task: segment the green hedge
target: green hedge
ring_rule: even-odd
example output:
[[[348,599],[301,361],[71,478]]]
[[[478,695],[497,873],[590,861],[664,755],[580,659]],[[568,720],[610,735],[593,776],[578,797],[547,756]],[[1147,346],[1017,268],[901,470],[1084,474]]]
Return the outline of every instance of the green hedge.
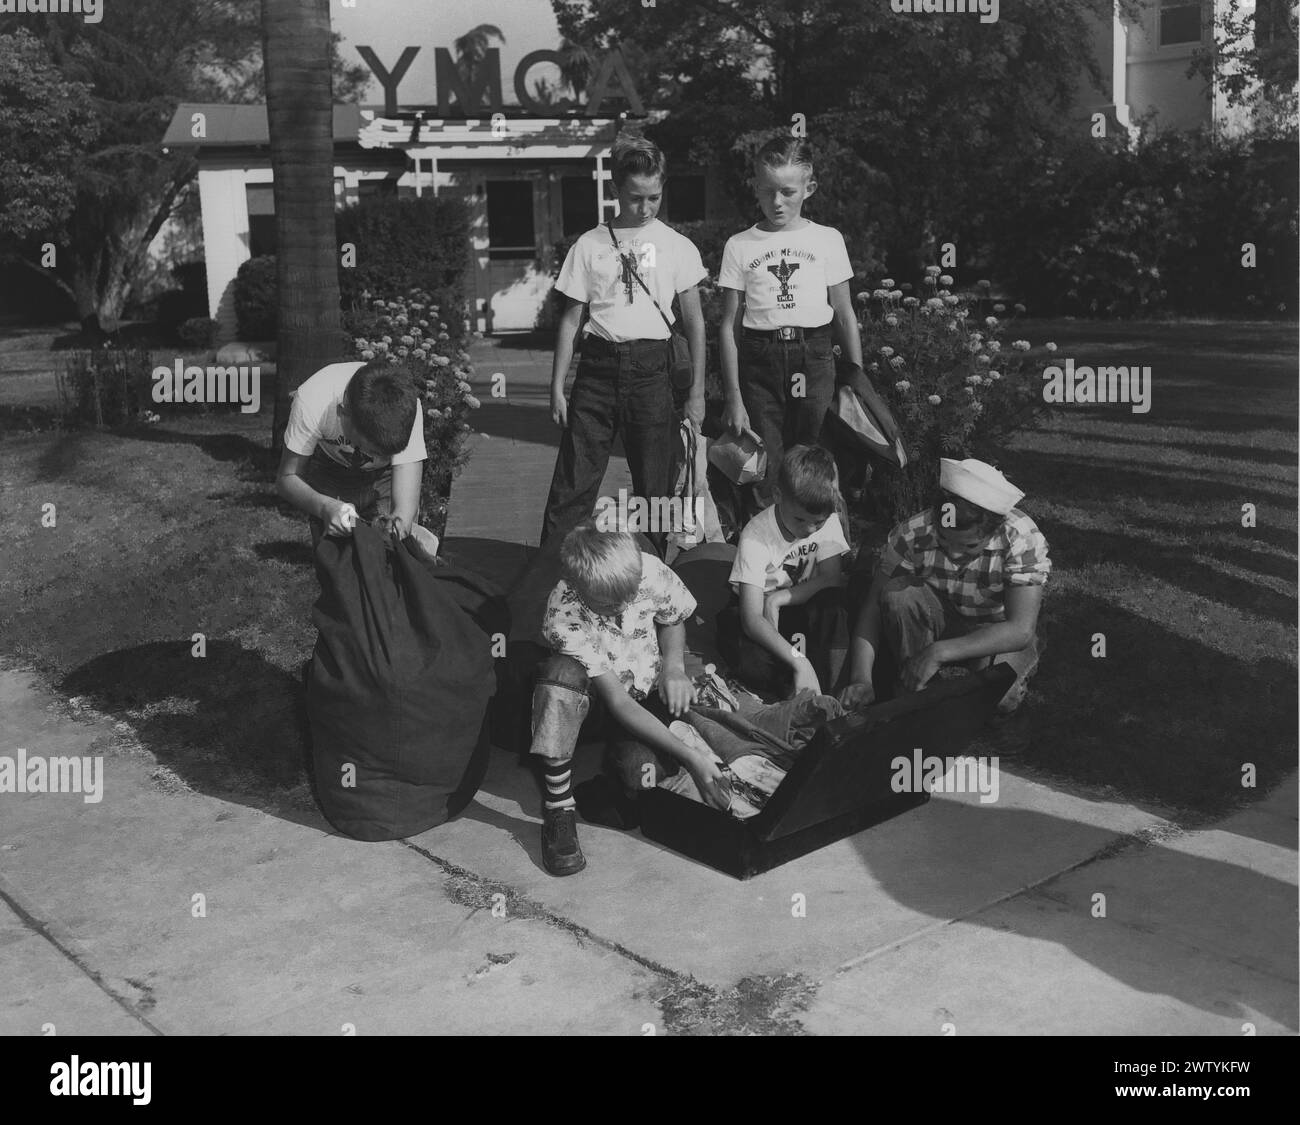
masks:
[[[336,212],[336,237],[339,247],[352,243],[356,250],[356,266],[345,266],[340,252],[339,286],[342,306],[346,311],[364,304],[363,294],[405,294],[416,288],[431,294],[445,308],[459,307],[465,300],[470,255],[469,211],[460,200],[430,197],[420,198],[378,197]],[[234,286],[234,300],[240,338],[247,340],[275,339],[278,329],[276,263],[273,255],[247,260],[239,269]]]

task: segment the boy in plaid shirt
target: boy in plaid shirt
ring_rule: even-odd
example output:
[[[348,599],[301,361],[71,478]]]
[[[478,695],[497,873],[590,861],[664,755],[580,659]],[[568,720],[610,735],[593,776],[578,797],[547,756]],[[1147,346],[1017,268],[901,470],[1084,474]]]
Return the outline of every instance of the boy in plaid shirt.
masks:
[[[852,682],[840,695],[845,706],[864,706],[873,700],[872,674],[881,637],[899,664],[899,685],[903,691],[920,691],[944,665],[961,664],[974,670],[988,666],[995,658],[1012,666],[1018,678],[1000,702],[999,711],[1006,714],[1017,708],[1025,693],[1025,680],[1036,670],[1038,655],[1036,628],[1043,590],[1051,569],[1046,540],[1032,519],[1014,506],[1025,496],[994,467],[980,461],[940,458],[941,502],[898,525],[890,534],[851,640]]]

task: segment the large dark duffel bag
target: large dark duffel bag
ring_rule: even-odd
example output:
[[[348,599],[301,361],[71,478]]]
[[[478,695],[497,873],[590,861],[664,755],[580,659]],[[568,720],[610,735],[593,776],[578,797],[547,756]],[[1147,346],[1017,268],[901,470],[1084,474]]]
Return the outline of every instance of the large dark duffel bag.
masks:
[[[339,832],[364,841],[390,840],[418,834],[455,816],[472,800],[488,765],[487,708],[496,683],[492,650],[494,634],[509,634],[509,615],[503,597],[491,584],[465,570],[423,562],[406,542],[359,524],[350,538],[322,538],[314,556],[322,592],[312,611],[319,635],[308,671],[306,705],[311,731],[316,792],[324,815]]]

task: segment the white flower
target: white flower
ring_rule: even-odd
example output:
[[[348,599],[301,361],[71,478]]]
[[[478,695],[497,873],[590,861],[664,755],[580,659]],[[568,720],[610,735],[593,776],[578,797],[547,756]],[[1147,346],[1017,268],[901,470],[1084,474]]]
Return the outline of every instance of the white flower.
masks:
[[[1045,344],[1046,350],[1051,353],[1055,353],[1058,349],[1058,345],[1054,342],[1049,342]]]
[[[855,300],[858,302],[864,304],[871,299],[872,295],[869,291],[863,290],[856,293]]]
[[[1026,306],[1021,303],[1016,303],[1013,307],[1015,312],[1018,314],[1022,314],[1026,312]]]
[[[877,299],[885,299],[888,295],[887,291],[878,287],[877,289],[873,290],[871,294],[872,298]]]
[[[927,276],[938,276],[941,272],[940,267],[931,265],[925,268],[925,272]]]
[[[986,345],[987,349],[991,352],[996,353],[1001,350],[1001,344],[996,340],[989,340]]]
[[[892,290],[895,285],[895,280],[891,278],[884,278],[881,283],[882,287],[886,290]]]
[[[892,357],[895,353],[893,348],[886,346],[882,346],[880,349],[880,353],[887,358]]]
[[[972,396],[976,394],[976,390],[974,386],[967,386],[965,389],[968,394]]]
[[[951,320],[947,322],[946,327],[947,331],[954,333],[960,330],[956,320]]]
[[[457,384],[458,389],[462,395],[466,395],[472,392],[472,387],[466,380],[460,379]]]
[[[890,315],[885,318],[885,324],[891,327],[896,327],[899,322],[898,317],[894,315]]]
[[[868,365],[867,370],[874,373],[880,371],[880,366],[877,362],[873,362]]]
[[[391,345],[393,342],[393,338],[388,335],[383,335],[381,338],[381,342],[387,345]]]
[[[906,380],[901,380],[895,383],[895,388],[900,392],[905,392],[909,390],[911,386],[910,382]]]
[[[974,386],[980,385],[983,381],[979,374],[973,374],[967,377],[966,382]]]
[[[992,381],[1000,380],[1002,376],[1000,372],[996,370],[990,370],[987,375],[988,379]]]
[[[969,310],[964,308],[956,311],[954,314],[959,320],[965,320],[969,315]]]
[[[940,284],[946,286],[950,286],[954,284],[954,278],[950,275],[942,275],[939,279]]]
[[[472,409],[478,409],[482,406],[480,400],[472,394],[468,394],[464,396],[465,403]]]
[[[947,295],[943,299],[944,304],[949,307],[955,306],[959,303],[959,299],[955,296],[951,295]]]
[[[986,365],[990,364],[991,360],[990,356],[986,355],[980,355],[976,357],[976,362],[982,365]]]
[[[893,289],[889,294],[890,298],[897,300],[903,297],[903,291],[900,289]]]
[[[375,359],[376,353],[374,350],[367,349],[360,352],[361,359],[369,361]]]
[[[919,299],[915,297],[909,296],[904,298],[902,303],[905,308],[913,308],[919,305]]]
[[[1031,346],[1030,342],[1026,340],[1020,339],[1012,342],[1012,348],[1021,351],[1026,351],[1030,350]]]
[[[985,318],[984,323],[990,327],[995,327],[998,323],[998,317],[990,316]]]
[[[898,370],[906,364],[902,356],[895,356],[890,361],[891,366]]]
[[[932,395],[927,396],[927,402],[932,405],[936,406],[941,404],[941,400],[940,396],[932,394]]]
[[[1003,303],[995,303],[992,310],[996,313],[1003,313],[1006,309],[1006,305]]]
[[[933,275],[928,274],[924,279],[924,284],[931,286],[937,285],[937,278]]]
[[[938,297],[933,297],[926,300],[926,307],[932,309],[944,309],[944,300]]]

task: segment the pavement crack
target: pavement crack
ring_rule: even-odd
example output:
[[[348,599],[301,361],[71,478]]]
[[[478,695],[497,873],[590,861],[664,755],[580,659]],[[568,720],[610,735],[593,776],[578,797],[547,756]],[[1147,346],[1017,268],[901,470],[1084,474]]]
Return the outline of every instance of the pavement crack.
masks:
[[[588,942],[628,960],[656,975],[664,986],[654,1000],[661,1013],[665,1033],[700,1035],[807,1035],[799,1017],[810,1005],[821,983],[797,973],[745,977],[730,988],[716,988],[662,964],[561,915],[505,884],[479,875],[442,858],[406,839],[401,844],[439,867],[448,878],[443,890],[449,899],[474,911],[504,909],[506,918],[537,920],[568,933],[581,947]],[[490,970],[488,965],[478,975]]]
[[[152,989],[132,981],[127,981],[144,993],[144,1002],[139,1006],[112,988],[104,979],[101,973],[91,968],[82,957],[66,946],[55,937],[47,925],[34,916],[1,886],[0,898],[13,912],[28,930],[46,941],[59,953],[129,1015],[155,1035],[161,1036],[165,1033],[142,1014],[140,1007],[152,1008],[154,1003]]]

